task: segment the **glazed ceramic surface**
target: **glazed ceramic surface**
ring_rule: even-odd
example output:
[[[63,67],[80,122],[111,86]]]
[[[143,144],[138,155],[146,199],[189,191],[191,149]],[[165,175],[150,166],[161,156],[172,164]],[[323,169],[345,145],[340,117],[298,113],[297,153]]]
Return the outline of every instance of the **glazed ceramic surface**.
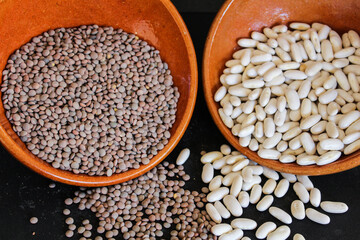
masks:
[[[13,52],[32,38],[50,29],[71,27],[94,24],[122,29],[130,33],[134,33],[142,39],[147,41],[160,51],[161,58],[167,62],[174,78],[174,83],[179,89],[180,95],[176,117],[176,121],[171,130],[171,137],[168,144],[152,159],[148,165],[142,165],[139,169],[135,169],[119,174],[115,174],[111,177],[79,175],[53,168],[49,164],[33,155],[15,133],[5,115],[2,101],[0,105],[0,140],[3,146],[15,157],[21,162],[35,171],[51,179],[72,185],[89,186],[102,186],[115,184],[132,179],[150,170],[163,160],[172,150],[180,140],[188,125],[194,108],[197,90],[197,66],[195,53],[189,33],[181,17],[169,0],[109,0],[105,1],[91,0],[82,1],[74,0],[31,0],[27,1],[17,0],[0,0],[0,78],[8,58]]]
[[[205,96],[209,110],[215,122],[222,133],[229,142],[238,150],[253,160],[263,165],[279,171],[297,174],[310,175],[321,175],[334,173],[343,171],[354,167],[360,165],[360,150],[350,155],[342,157],[335,162],[324,166],[300,166],[294,163],[290,164],[284,164],[278,161],[270,160],[261,158],[254,152],[247,148],[241,147],[238,141],[238,137],[233,136],[231,132],[222,122],[218,114],[218,109],[220,105],[214,101],[214,95],[217,89],[221,86],[219,78],[224,68],[225,62],[231,59],[232,53],[239,49],[236,43],[239,38],[250,37],[251,31],[260,31],[265,27],[270,27],[279,24],[286,24],[292,22],[304,22],[309,23],[318,22],[326,24],[339,33],[343,33],[352,29],[360,33],[360,0],[326,0],[318,1],[300,0],[296,1],[282,0],[270,0],[266,1],[254,0],[228,0],[224,4],[213,22],[212,26],[208,35],[204,52],[203,66],[203,83]]]

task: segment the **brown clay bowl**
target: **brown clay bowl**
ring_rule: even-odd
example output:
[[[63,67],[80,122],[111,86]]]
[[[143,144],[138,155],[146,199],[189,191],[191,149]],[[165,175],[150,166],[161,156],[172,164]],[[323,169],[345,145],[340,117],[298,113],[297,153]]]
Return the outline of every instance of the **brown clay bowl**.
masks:
[[[70,172],[53,168],[49,164],[33,155],[15,133],[5,115],[2,101],[0,105],[0,140],[3,146],[18,160],[36,172],[44,176],[63,183],[82,186],[102,186],[115,184],[132,179],[150,170],[158,164],[173,150],[186,130],[193,112],[197,91],[197,63],[194,48],[188,31],[180,15],[169,0],[109,0],[105,1],[91,0],[84,1],[70,0],[58,1],[36,0],[27,1],[17,0],[0,1],[0,77],[8,58],[12,52],[31,39],[45,31],[61,27],[70,27],[93,24],[121,28],[128,32],[136,34],[160,50],[161,58],[167,62],[174,78],[174,83],[179,89],[181,95],[179,100],[176,121],[171,130],[171,137],[168,144],[152,159],[148,165],[142,165],[139,169],[135,169],[109,177],[97,176],[77,175]]]
[[[254,152],[247,148],[241,147],[237,137],[233,136],[231,132],[222,122],[217,111],[220,105],[213,100],[215,92],[220,86],[219,76],[221,75],[225,62],[231,58],[233,52],[239,49],[236,43],[239,38],[250,37],[251,31],[260,31],[265,27],[269,27],[278,24],[285,24],[296,21],[310,23],[315,22],[319,22],[327,24],[340,33],[353,29],[360,33],[360,16],[358,13],[360,9],[360,1],[356,0],[328,0],[314,1],[300,0],[296,1],[280,0],[270,0],[266,1],[254,0],[228,0],[224,4],[214,20],[207,38],[204,52],[203,65],[203,84],[206,101],[210,112],[216,124],[222,133],[232,146],[251,159],[262,165],[278,171],[306,175],[324,175],[344,171],[360,165],[360,150],[350,155],[341,157],[340,159],[330,164],[323,166],[300,166],[296,164],[284,164],[278,161],[270,160],[261,158]]]

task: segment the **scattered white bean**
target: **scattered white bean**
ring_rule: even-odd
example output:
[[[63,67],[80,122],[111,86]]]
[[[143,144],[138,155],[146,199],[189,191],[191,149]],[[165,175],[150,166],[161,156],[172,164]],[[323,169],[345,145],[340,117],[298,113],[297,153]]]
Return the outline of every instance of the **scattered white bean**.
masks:
[[[306,209],[306,216],[311,220],[319,224],[321,224],[325,225],[330,223],[330,218],[326,215],[314,209],[310,208]]]
[[[313,188],[312,190],[311,188],[310,195],[310,203],[315,207],[319,207],[321,200],[321,193],[319,189],[317,188]]]
[[[256,220],[255,222],[254,220],[247,218],[236,218],[231,222],[231,226],[234,228],[236,228],[244,230],[254,230],[257,226]]]
[[[259,227],[256,232],[255,235],[257,239],[263,239],[267,237],[269,233],[275,230],[277,226],[276,225],[275,223],[271,222],[266,222],[260,226]]]
[[[305,207],[303,202],[299,200],[294,200],[291,205],[291,212],[293,217],[299,220],[303,220],[305,217]]]
[[[292,223],[292,219],[290,215],[283,210],[277,207],[270,207],[269,209],[269,213],[274,217],[281,221],[282,222],[286,224],[290,224]]]
[[[323,201],[320,205],[321,209],[325,211],[326,212],[330,213],[334,213],[338,214],[340,213],[344,213],[348,211],[348,207],[345,203],[339,202]]]

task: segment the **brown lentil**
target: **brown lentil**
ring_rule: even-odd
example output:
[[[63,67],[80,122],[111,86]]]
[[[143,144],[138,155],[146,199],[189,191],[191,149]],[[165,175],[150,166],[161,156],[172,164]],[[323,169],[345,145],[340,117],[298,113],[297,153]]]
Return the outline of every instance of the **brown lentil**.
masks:
[[[35,224],[38,223],[38,218],[36,217],[32,217],[31,219],[30,217],[30,222],[31,224]]]
[[[110,176],[116,173],[124,172],[132,168],[139,168],[141,164],[147,164],[168,142],[171,127],[175,121],[179,93],[173,82],[168,65],[162,61],[158,50],[136,36],[111,27],[102,27],[92,25],[72,28],[61,28],[45,32],[22,46],[11,55],[2,73],[3,79],[1,87],[3,104],[6,116],[12,125],[13,129],[31,152],[56,168],[74,172],[75,174],[102,175]]]

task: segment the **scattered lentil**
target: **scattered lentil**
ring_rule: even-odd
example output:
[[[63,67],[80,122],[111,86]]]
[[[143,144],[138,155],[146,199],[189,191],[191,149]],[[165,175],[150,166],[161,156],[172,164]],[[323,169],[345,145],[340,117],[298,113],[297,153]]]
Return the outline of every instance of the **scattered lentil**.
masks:
[[[132,239],[136,240],[147,239],[164,239],[163,229],[173,228],[170,239],[217,239],[210,231],[211,227],[216,224],[211,221],[204,208],[204,202],[206,202],[206,194],[195,191],[191,191],[184,188],[185,182],[184,178],[189,178],[189,175],[185,174],[179,175],[180,172],[184,171],[184,167],[164,162],[144,175],[130,181],[113,186],[88,189],[84,188],[76,192],[72,202],[76,204],[83,204],[94,213],[99,220],[99,225],[96,229],[98,234],[102,234],[107,239],[113,239],[121,233],[123,239]],[[86,238],[90,237],[92,226],[89,220],[85,220],[81,222],[83,225],[76,230]]]
[[[34,217],[30,218],[30,223],[33,224],[37,224],[38,222],[38,218],[37,217]]]

